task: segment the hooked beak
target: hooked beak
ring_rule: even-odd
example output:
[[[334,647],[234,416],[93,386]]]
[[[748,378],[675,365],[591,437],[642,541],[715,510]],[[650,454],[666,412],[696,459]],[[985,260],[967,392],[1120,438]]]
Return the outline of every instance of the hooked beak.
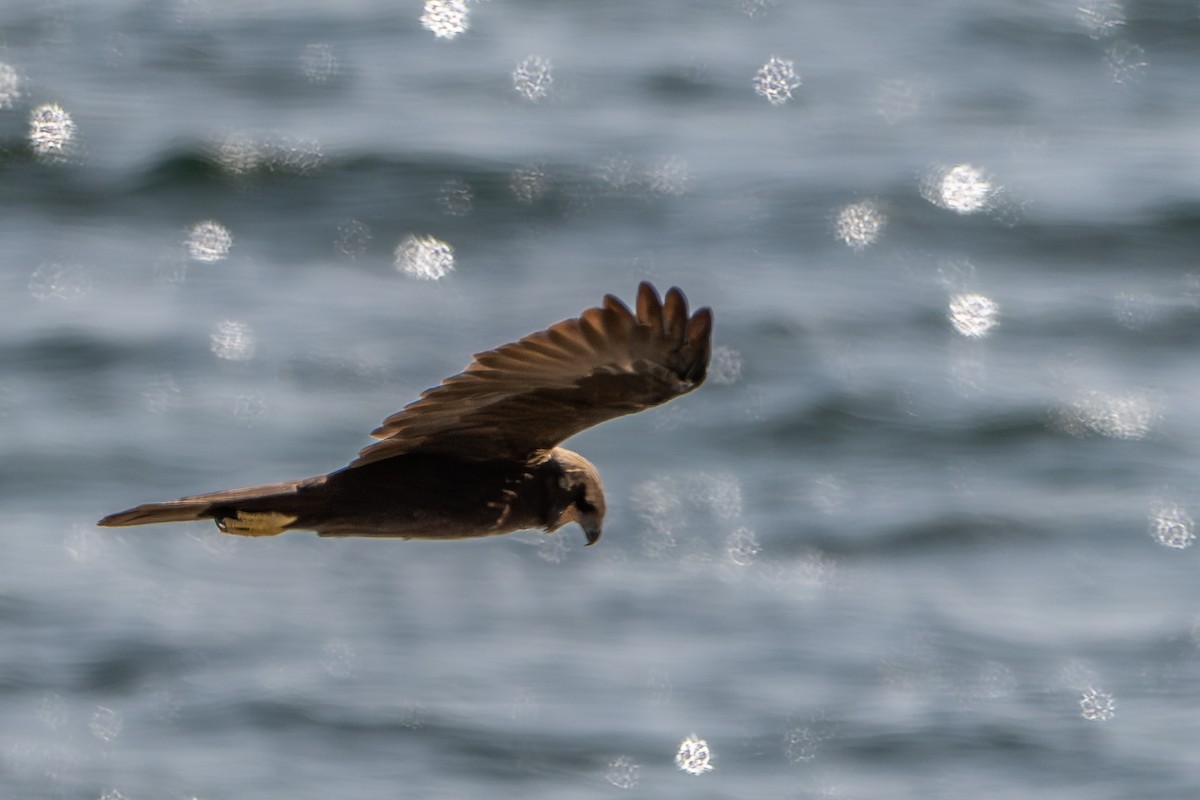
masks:
[[[597,524],[592,525],[581,525],[585,534],[586,540],[586,546],[590,546],[596,543],[601,538],[602,532],[602,528]]]

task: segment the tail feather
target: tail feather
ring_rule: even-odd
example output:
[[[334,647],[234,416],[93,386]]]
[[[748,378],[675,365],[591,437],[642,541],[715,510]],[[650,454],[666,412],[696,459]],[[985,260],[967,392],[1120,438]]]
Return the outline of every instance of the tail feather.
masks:
[[[301,485],[312,483],[311,479],[248,487],[186,497],[170,501],[144,504],[106,516],[96,524],[103,527],[118,527],[169,522],[195,521],[214,517],[214,509],[221,509],[226,512],[241,505],[274,497],[295,495]]]
[[[156,523],[200,520],[210,516],[209,511],[212,505],[211,501],[190,501],[181,499],[167,502],[143,504],[127,510],[109,515],[99,520],[98,525],[104,527],[118,527]]]

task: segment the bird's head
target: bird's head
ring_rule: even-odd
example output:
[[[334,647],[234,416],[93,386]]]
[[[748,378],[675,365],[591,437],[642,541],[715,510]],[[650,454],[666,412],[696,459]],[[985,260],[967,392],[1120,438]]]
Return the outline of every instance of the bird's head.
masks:
[[[547,530],[553,532],[568,523],[575,522],[583,529],[589,546],[598,541],[601,536],[606,507],[602,484],[596,468],[579,454],[557,446],[550,455],[561,471],[558,500],[554,507],[561,510]]]

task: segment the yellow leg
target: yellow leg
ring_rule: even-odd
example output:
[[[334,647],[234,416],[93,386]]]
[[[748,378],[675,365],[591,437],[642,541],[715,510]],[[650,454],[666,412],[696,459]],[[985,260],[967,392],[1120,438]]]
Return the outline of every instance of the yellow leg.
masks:
[[[298,517],[275,512],[252,512],[238,511],[236,518],[223,518],[217,520],[217,526],[221,532],[233,535],[248,536],[271,536],[281,534],[287,530],[286,526],[296,521]]]

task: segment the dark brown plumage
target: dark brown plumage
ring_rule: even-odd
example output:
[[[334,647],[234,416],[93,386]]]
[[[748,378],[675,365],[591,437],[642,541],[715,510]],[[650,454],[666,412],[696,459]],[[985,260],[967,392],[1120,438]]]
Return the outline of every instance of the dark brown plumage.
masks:
[[[249,536],[272,535],[295,529],[312,530],[324,536],[371,536],[438,539],[478,537],[537,527],[551,533],[571,521],[580,524],[590,545],[600,538],[606,503],[596,468],[579,454],[558,446],[561,441],[600,422],[658,405],[695,389],[705,378],[711,354],[712,312],[705,307],[690,316],[683,292],[673,287],[662,300],[651,284],[640,284],[635,313],[610,294],[601,305],[509,344],[476,355],[469,366],[390,417],[371,435],[381,440],[363,449],[351,465],[324,476],[213,493],[142,505],[100,519],[100,526],[122,526],[212,518],[223,532]]]

